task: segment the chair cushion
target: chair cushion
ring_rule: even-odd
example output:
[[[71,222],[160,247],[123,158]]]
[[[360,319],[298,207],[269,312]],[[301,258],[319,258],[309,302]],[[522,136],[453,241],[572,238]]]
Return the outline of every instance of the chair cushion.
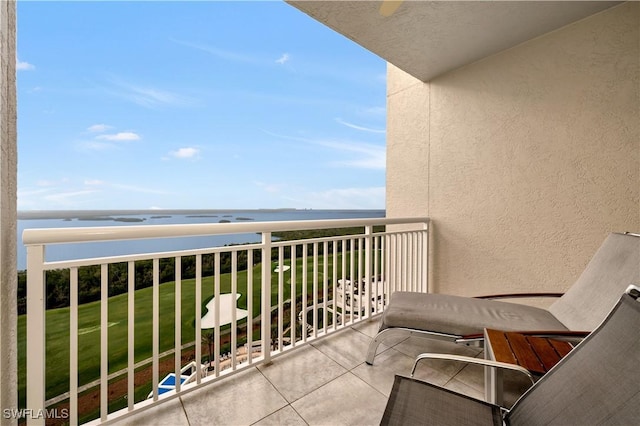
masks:
[[[521,304],[457,296],[408,292],[394,292],[391,297],[390,302],[382,317],[381,330],[393,327],[399,327],[436,332],[452,335],[462,335],[482,333],[484,328],[493,328],[503,330],[568,330],[565,326],[546,310]]]

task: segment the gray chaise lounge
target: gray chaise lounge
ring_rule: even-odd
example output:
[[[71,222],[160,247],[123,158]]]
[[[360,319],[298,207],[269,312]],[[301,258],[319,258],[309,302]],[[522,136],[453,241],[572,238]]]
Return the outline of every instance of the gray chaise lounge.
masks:
[[[638,408],[640,404],[640,323],[640,303],[636,299],[640,293],[632,288],[628,294],[624,294],[603,323],[526,392],[513,406],[510,410],[411,378],[397,376],[381,422],[384,425],[528,425],[567,425],[608,424],[625,425],[638,424]]]
[[[387,338],[395,336],[414,336],[456,342],[470,335],[481,335],[485,327],[505,330],[561,332],[574,331],[592,331],[600,324],[629,284],[640,282],[640,235],[628,233],[611,233],[605,240],[574,285],[546,310],[521,304],[467,297],[406,292],[396,292],[391,295],[390,302],[382,316],[379,332],[369,346],[366,362],[372,365],[379,345]]]

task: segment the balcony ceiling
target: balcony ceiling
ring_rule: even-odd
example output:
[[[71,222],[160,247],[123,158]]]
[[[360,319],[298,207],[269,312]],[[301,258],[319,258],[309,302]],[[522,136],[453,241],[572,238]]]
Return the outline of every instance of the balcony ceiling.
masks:
[[[368,1],[325,1],[287,0],[288,3],[322,23],[340,33],[408,73],[423,81],[427,81],[441,74],[481,59],[621,3],[612,1],[405,1],[398,2]],[[380,9],[384,2],[388,10]],[[393,11],[393,3],[398,7]]]

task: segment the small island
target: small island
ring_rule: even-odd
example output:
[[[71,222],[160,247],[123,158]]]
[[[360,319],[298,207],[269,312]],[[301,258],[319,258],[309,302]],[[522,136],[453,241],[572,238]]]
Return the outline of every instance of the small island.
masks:
[[[142,222],[146,220],[145,218],[133,217],[122,217],[100,216],[85,216],[76,218],[80,221],[105,221],[128,222]]]

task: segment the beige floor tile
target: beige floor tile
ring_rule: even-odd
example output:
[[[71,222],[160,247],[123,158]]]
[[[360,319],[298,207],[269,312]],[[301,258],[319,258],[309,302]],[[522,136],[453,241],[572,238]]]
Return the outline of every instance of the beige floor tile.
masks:
[[[483,366],[468,364],[461,364],[463,368],[456,374],[454,378],[458,381],[463,383],[477,392],[484,394],[484,368]]]
[[[234,425],[251,424],[262,419],[284,407],[288,404],[281,395],[257,369],[252,368],[247,371],[242,372],[213,384],[207,385],[182,397],[184,408],[191,426],[200,425]]]
[[[367,350],[371,339],[358,331],[348,328],[329,338],[321,339],[312,343],[314,347],[347,369],[351,369],[365,362]]]
[[[292,406],[309,425],[328,425],[335,426],[346,425],[350,426],[357,425],[378,425],[383,414],[387,398],[379,392],[351,373],[347,373],[293,403]]]
[[[484,391],[470,386],[465,383],[458,380],[454,378],[447,383],[444,387],[447,389],[475,398],[480,400],[484,400]]]
[[[117,422],[119,426],[170,426],[188,426],[189,424],[180,399],[177,398],[147,409]]]
[[[304,426],[307,424],[290,405],[283,408],[265,418],[254,424],[254,426]]]
[[[530,380],[526,376],[521,373],[513,371],[503,371],[503,403],[505,407],[509,407],[532,385]],[[484,367],[476,365],[468,364],[453,378],[457,381],[463,383],[467,386],[484,395],[484,386],[485,382],[484,371]]]
[[[259,369],[264,375],[278,390],[287,401],[292,402],[302,397],[346,372],[347,370],[312,346],[308,345],[276,358],[268,365],[259,365]]]
[[[386,396],[390,394],[394,379],[396,374],[408,376],[410,372],[413,362],[412,358],[394,349],[390,349],[377,356],[374,365],[362,364],[353,369],[351,372]]]
[[[372,338],[378,333],[380,325],[381,316],[378,316],[372,319],[352,326],[353,329],[358,331]]]

